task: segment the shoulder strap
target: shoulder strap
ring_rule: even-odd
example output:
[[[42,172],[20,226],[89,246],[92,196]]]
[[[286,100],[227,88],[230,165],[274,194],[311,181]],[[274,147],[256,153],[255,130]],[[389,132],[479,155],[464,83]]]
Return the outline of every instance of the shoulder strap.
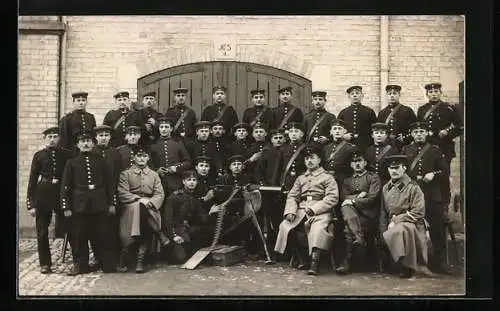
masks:
[[[118,119],[113,127],[114,131],[115,130],[121,125],[121,123],[125,121],[126,116],[123,114],[122,113],[119,119]]]
[[[328,161],[331,161],[335,156],[347,143],[347,141],[343,140],[335,149],[330,155],[328,159]]]
[[[379,162],[387,152],[391,149],[391,145],[389,144],[387,144],[382,150],[376,158],[376,162]]]
[[[426,119],[427,121],[427,119],[432,112],[436,109],[437,109],[437,107],[442,103],[437,103],[428,110],[427,111],[424,116],[423,118],[425,122]]]
[[[415,167],[418,162],[430,148],[431,146],[431,144],[427,143],[426,144],[413,160],[410,166],[409,171],[410,172],[412,172],[415,168]]]
[[[293,163],[296,159],[300,153],[305,147],[305,144],[301,144],[301,146],[299,146],[295,152],[289,160],[281,178],[281,180],[280,184],[283,185],[284,185],[285,179],[286,176]]]
[[[253,127],[257,122],[259,118],[263,116],[263,115],[268,109],[269,108],[265,107],[258,113],[260,114],[257,114],[253,121],[251,121],[249,125],[252,129]]]
[[[288,121],[297,108],[298,107],[293,107],[289,112],[288,110],[287,116],[286,114],[278,127],[279,128],[283,128],[284,125],[288,123]]]
[[[387,117],[385,121],[386,124],[388,124],[395,114],[400,108],[401,106],[401,104],[397,104]]]
[[[213,122],[217,122],[221,120],[224,115],[225,111],[229,108],[229,105],[226,104],[220,112],[218,113],[217,117],[212,120]]]
[[[321,123],[326,117],[328,113],[328,112],[324,111],[326,112],[319,118],[316,121],[309,132],[307,137],[306,142],[309,142],[315,130]]]
[[[171,132],[175,133],[179,127],[182,122],[185,118],[191,109],[192,108],[186,107],[185,111],[183,113],[179,118],[174,126],[173,131]]]

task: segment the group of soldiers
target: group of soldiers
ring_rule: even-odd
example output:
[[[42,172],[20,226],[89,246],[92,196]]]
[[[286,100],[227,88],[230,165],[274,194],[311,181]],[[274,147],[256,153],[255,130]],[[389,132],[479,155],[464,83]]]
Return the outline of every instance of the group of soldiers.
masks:
[[[135,272],[144,272],[148,250],[165,254],[169,262],[184,262],[199,249],[219,242],[230,245],[242,245],[251,256],[258,258],[265,252],[273,261],[294,258],[294,266],[312,275],[318,274],[321,255],[333,250],[338,274],[348,274],[352,269],[352,260],[357,248],[363,245],[372,259],[378,256],[375,247],[378,241],[396,264],[402,277],[410,277],[422,264],[439,273],[450,273],[445,256],[446,230],[446,210],[450,200],[450,162],[455,155],[453,141],[464,128],[454,105],[441,101],[441,83],[432,83],[425,86],[428,101],[415,112],[409,107],[400,103],[401,85],[386,85],[388,105],[377,114],[363,103],[362,86],[350,86],[346,92],[351,103],[336,116],[325,110],[326,92],[312,91],[312,110],[306,114],[293,101],[292,87],[279,88],[279,105],[273,109],[267,105],[265,89],[251,90],[252,107],[246,109],[240,123],[235,110],[226,100],[226,89],[222,85],[213,88],[213,104],[203,109],[200,121],[186,101],[188,91],[185,87],[173,90],[175,104],[163,114],[153,108],[156,104],[156,92],[143,94],[141,110],[131,111],[128,91],[114,94],[117,109],[107,112],[102,125],[97,125],[93,114],[86,111],[88,92],[72,93],[74,109],[60,120],[59,125],[43,131],[46,148],[34,153],[27,192],[27,208],[36,219],[39,261],[42,273],[51,273],[51,256],[48,238],[48,228],[54,211],[56,215],[56,237],[68,237],[74,265],[69,275],[84,274],[99,268],[104,272],[127,271],[135,260]],[[259,199],[252,224],[248,220],[250,194],[257,194]],[[89,240],[96,259],[96,266],[89,266]],[[430,232],[431,252],[428,260],[426,232]],[[221,229],[234,227],[230,233]],[[267,247],[274,249],[270,257]]]

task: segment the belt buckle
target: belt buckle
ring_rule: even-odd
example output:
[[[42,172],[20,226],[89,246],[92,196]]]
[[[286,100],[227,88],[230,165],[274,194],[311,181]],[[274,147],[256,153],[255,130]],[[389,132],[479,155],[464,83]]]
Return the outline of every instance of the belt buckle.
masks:
[[[312,201],[312,196],[307,196],[306,199],[308,201]]]
[[[94,190],[95,189],[95,185],[91,184],[92,185],[88,185],[88,189],[90,190]]]
[[[51,182],[53,183],[51,184],[56,184],[60,181],[58,179],[54,178],[53,178]]]

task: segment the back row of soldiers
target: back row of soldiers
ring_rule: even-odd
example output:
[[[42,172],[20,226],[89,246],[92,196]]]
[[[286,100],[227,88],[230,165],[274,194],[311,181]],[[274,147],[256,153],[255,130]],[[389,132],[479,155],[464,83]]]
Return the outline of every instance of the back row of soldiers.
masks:
[[[377,117],[374,111],[361,103],[363,95],[361,86],[351,86],[347,91],[351,104],[339,113],[338,118],[325,110],[326,92],[317,91],[312,93],[313,110],[305,116],[299,107],[292,104],[292,90],[289,86],[279,90],[280,106],[271,109],[265,105],[265,91],[257,89],[251,92],[254,106],[245,110],[241,124],[233,107],[225,103],[225,88],[220,86],[214,88],[213,93],[214,104],[205,108],[199,123],[193,110],[186,105],[187,88],[173,90],[175,105],[166,111],[164,116],[154,109],[156,94],[151,92],[144,95],[142,100],[143,108],[137,111],[130,111],[128,92],[119,92],[114,97],[119,109],[107,113],[102,126],[96,127],[95,117],[86,111],[88,93],[82,92],[72,94],[75,110],[62,118],[58,130],[60,138],[58,147],[51,145],[50,139],[55,129],[50,129],[44,133],[48,141],[48,147],[34,155],[28,190],[28,209],[36,210],[40,258],[40,266],[50,268],[50,254],[48,250],[47,229],[53,209],[60,215],[65,206],[64,194],[61,203],[41,199],[42,183],[57,193],[66,160],[78,154],[77,142],[78,134],[93,129],[98,143],[94,151],[103,157],[112,180],[106,182],[110,195],[107,204],[111,207],[117,204],[116,191],[119,174],[133,163],[134,156],[142,146],[151,154],[150,165],[160,176],[165,195],[169,195],[181,187],[181,173],[194,164],[205,163],[214,168],[200,185],[208,184],[202,194],[205,199],[210,196],[210,187],[216,183],[217,176],[230,180],[226,160],[233,156],[242,156],[246,172],[250,173],[252,182],[261,185],[280,186],[287,191],[291,188],[296,178],[305,171],[303,153],[305,145],[313,143],[323,146],[326,170],[333,174],[340,189],[343,189],[343,181],[352,174],[350,159],[354,148],[365,151],[370,170],[378,174],[383,183],[388,180],[387,174],[378,167],[384,157],[404,151],[419,159],[416,164],[419,176],[425,180],[426,172],[441,173],[439,191],[433,191],[433,201],[441,201],[438,218],[443,219],[444,209],[450,201],[449,168],[451,159],[455,156],[453,139],[461,133],[462,125],[454,106],[441,101],[441,84],[433,83],[425,86],[429,102],[419,108],[416,115],[411,108],[399,103],[401,86],[389,84],[386,88],[389,105],[379,112]],[[437,168],[435,162],[429,165],[423,156],[422,147],[412,143],[409,126],[419,120],[416,130],[423,128],[429,135],[427,140],[443,154],[442,167]],[[280,208],[269,211],[271,234],[275,234],[283,215],[283,203]],[[100,142],[99,135],[111,134],[109,145]],[[265,198],[264,206],[277,206],[272,204],[277,198]],[[88,185],[93,185],[92,177],[83,170],[82,175],[88,175]],[[441,254],[437,265],[442,271],[443,259]],[[88,161],[82,163],[82,168],[90,166]],[[438,240],[435,249],[444,246]],[[84,201],[81,209],[87,208]],[[235,135],[232,140],[229,133]],[[442,196],[438,200],[437,192]]]

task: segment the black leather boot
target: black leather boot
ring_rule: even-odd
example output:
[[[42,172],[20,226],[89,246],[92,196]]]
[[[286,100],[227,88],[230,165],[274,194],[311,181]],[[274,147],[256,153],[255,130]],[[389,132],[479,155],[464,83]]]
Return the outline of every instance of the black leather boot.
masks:
[[[299,248],[296,249],[295,255],[297,259],[297,264],[296,268],[300,270],[304,270],[308,269],[308,263],[306,257],[306,256],[303,250]]]
[[[138,273],[143,273],[145,272],[144,265],[144,260],[147,249],[147,244],[141,244],[139,247],[137,254],[137,260],[135,272]]]
[[[115,269],[119,272],[127,272],[128,269],[127,264],[128,251],[128,247],[123,247],[121,251],[120,251],[118,267]]]
[[[336,273],[345,275],[350,273],[351,271],[351,263],[354,251],[354,246],[352,242],[348,242],[346,250],[346,255],[343,261],[340,266],[335,269]]]
[[[313,248],[311,258],[311,266],[307,273],[309,275],[319,275],[319,266],[320,260],[321,250],[316,248]]]

